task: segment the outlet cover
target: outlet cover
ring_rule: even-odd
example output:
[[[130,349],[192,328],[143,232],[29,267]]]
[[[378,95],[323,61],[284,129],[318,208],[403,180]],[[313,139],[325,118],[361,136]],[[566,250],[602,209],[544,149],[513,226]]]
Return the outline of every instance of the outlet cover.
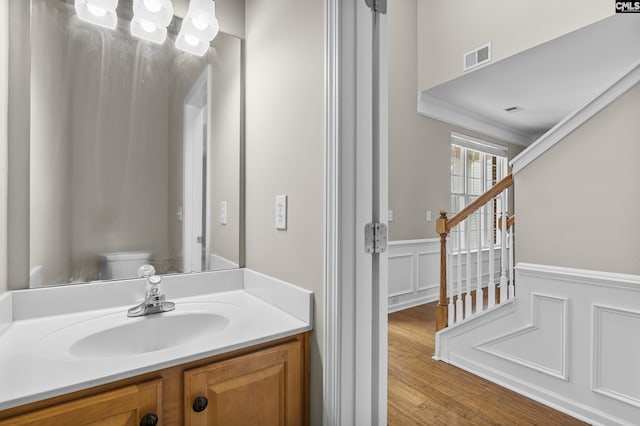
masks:
[[[277,195],[275,201],[275,226],[277,230],[287,230],[287,195]]]

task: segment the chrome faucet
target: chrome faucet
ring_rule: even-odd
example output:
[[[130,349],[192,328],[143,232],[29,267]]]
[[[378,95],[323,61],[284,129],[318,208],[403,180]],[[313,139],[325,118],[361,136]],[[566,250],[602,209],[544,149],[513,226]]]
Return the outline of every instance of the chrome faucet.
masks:
[[[142,303],[129,309],[128,314],[129,317],[135,317],[170,311],[175,309],[175,303],[165,301],[165,296],[161,293],[160,286],[162,280],[161,276],[155,275],[155,268],[151,265],[147,264],[142,266],[138,269],[138,277],[147,279],[145,299]]]

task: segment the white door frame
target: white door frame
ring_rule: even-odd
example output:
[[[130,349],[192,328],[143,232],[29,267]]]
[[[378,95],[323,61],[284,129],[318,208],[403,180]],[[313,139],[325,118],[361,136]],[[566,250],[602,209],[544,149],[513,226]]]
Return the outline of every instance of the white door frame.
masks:
[[[381,108],[377,113],[377,130],[374,131],[373,62],[373,14],[363,0],[325,0],[326,29],[325,192],[325,203],[324,352],[325,356],[324,375],[323,412],[325,425],[385,425],[387,413],[387,256],[381,254],[376,262],[364,250],[364,225],[374,219],[387,224],[387,172],[386,17],[382,16],[378,21],[381,46],[379,101]],[[378,171],[379,191],[373,198],[373,148],[374,132],[379,143]]]
[[[211,115],[211,66],[207,65],[185,97],[183,109],[183,167],[182,242],[182,272],[200,272],[208,269],[210,246],[209,230],[210,226],[210,197],[205,194],[210,186],[211,169],[210,171],[211,160],[208,152],[211,139],[210,119]],[[204,129],[204,133],[195,133],[193,129]],[[199,235],[200,241],[195,240]]]

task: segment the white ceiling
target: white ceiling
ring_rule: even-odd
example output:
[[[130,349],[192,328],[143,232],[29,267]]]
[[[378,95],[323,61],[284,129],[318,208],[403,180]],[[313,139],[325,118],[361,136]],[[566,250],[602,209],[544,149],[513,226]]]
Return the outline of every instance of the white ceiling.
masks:
[[[640,16],[618,14],[516,55],[484,67],[421,93],[421,102],[437,104],[441,110],[443,106],[459,116],[456,124],[464,125],[466,114],[470,129],[483,131],[472,123],[484,122],[519,136],[515,141],[525,145],[532,142],[572,112],[582,106],[617,79],[624,72],[640,60]],[[509,113],[504,110],[514,105],[523,108],[521,112]]]

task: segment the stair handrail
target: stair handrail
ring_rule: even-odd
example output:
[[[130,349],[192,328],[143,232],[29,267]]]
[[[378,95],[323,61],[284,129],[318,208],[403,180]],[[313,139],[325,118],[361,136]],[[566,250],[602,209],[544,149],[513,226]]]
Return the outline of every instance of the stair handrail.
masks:
[[[447,233],[458,224],[498,195],[513,184],[513,176],[511,172],[508,175],[479,197],[452,217],[446,220],[446,231]]]
[[[447,238],[449,233],[455,226],[459,224],[494,198],[513,185],[513,176],[511,172],[487,191],[472,202],[451,218],[447,218],[447,211],[440,211],[440,216],[436,221],[436,231],[440,236],[440,282],[439,301],[436,310],[436,331],[446,328],[448,323],[447,286]],[[507,222],[509,227],[515,221],[515,217],[507,217]]]

